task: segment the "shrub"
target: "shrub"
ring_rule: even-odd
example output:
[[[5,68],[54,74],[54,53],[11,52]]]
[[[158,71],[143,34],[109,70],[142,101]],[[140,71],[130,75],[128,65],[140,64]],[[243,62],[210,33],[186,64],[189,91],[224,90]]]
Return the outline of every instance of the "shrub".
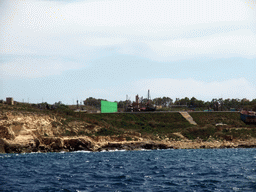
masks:
[[[67,130],[64,131],[66,132],[61,135],[66,136],[75,136],[77,134],[75,132]]]
[[[132,141],[132,138],[130,137],[126,137],[127,142],[128,141]]]
[[[116,132],[113,128],[106,129],[108,128],[103,128],[94,134],[97,136],[106,136],[113,135],[117,134],[117,130]]]
[[[189,139],[193,140],[197,138],[198,137],[202,139],[204,141],[205,141],[211,136],[213,136],[216,130],[216,128],[215,127],[211,125],[208,125],[202,128],[196,127],[194,127],[188,128],[182,132],[183,135]]]

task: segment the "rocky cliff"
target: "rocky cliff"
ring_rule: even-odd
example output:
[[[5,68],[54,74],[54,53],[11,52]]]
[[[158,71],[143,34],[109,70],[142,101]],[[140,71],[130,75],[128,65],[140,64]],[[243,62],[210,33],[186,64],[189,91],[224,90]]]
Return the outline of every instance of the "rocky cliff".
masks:
[[[168,138],[162,139],[159,138],[155,139],[143,136],[139,133],[129,132],[124,133],[123,136],[96,136],[91,133],[101,130],[102,127],[83,121],[72,121],[66,124],[63,124],[63,118],[58,116],[43,114],[39,114],[31,112],[2,112],[0,115],[0,153],[45,152],[74,151],[80,150],[95,151],[122,149],[128,150],[151,149],[167,149],[190,148],[205,148],[246,147],[256,147],[256,140],[253,138],[246,140],[219,141],[212,139],[208,139],[207,141],[203,141],[199,138],[193,141],[186,138],[180,133],[173,133],[180,139],[174,140]],[[126,140],[130,137],[129,141]]]

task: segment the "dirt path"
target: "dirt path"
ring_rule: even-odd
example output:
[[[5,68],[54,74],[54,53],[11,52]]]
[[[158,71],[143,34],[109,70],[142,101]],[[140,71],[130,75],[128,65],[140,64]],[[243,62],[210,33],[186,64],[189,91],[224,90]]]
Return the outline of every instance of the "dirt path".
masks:
[[[197,124],[190,115],[186,112],[179,112],[190,124],[197,125]]]

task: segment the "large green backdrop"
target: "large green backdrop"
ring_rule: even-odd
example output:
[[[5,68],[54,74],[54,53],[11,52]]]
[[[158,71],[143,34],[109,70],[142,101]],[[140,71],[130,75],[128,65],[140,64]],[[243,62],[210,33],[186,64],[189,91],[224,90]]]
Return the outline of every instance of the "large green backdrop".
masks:
[[[101,113],[110,113],[117,112],[117,102],[113,102],[105,101],[101,100]]]

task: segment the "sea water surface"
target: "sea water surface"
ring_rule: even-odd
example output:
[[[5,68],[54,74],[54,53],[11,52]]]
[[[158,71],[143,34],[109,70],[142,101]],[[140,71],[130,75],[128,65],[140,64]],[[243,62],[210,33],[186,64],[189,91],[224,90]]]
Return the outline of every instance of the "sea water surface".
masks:
[[[162,150],[140,151],[123,151],[101,152],[84,152],[48,153],[14,154],[0,154],[0,191],[101,191],[203,191],[256,191],[256,149],[198,149],[192,150],[182,149],[180,150]]]

